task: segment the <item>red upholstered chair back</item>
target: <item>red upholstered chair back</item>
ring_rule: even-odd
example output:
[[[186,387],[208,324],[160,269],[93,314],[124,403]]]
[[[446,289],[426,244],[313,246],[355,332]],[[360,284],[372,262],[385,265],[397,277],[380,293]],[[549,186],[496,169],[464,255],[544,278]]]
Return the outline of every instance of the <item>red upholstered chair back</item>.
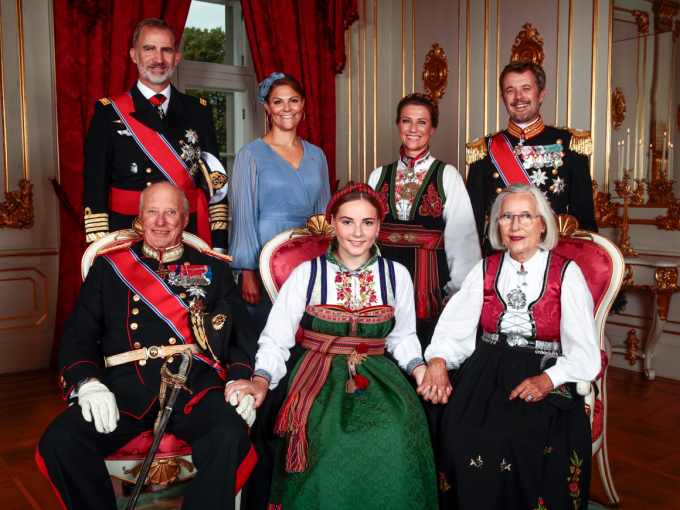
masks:
[[[322,214],[310,216],[305,227],[286,231],[273,238],[264,246],[260,256],[260,270],[263,283],[273,303],[276,298],[281,287],[290,275],[294,268],[303,263],[324,254],[327,250],[334,236],[334,230]]]
[[[578,229],[578,223],[576,219],[567,215],[560,215],[556,218],[558,224],[560,239],[554,251],[574,261],[580,267],[593,297],[594,305],[594,317],[600,337],[601,349],[606,350],[603,342],[605,321],[623,280],[624,268],[623,256],[618,248],[613,242],[601,235],[588,231]]]

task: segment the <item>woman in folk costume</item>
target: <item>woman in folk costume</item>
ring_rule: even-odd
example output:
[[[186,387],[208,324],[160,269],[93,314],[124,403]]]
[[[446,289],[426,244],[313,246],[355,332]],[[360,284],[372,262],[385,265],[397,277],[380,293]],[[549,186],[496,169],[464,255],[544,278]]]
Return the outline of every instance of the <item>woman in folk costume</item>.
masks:
[[[239,401],[247,394],[254,395],[256,407],[263,401],[268,388],[274,388],[285,374],[289,351],[295,344],[295,334],[300,324],[303,328],[303,347],[307,350],[292,371],[288,396],[278,416],[275,431],[287,439],[278,441],[269,508],[278,509],[431,509],[437,506],[436,483],[432,451],[425,417],[417,396],[401,370],[420,381],[426,369],[417,337],[412,283],[407,270],[401,265],[379,257],[374,242],[384,214],[373,190],[364,183],[345,187],[334,195],[328,205],[327,218],[336,230],[336,237],[325,255],[298,266],[282,287],[260,339],[253,381],[236,381],[227,388],[227,398],[237,391]],[[400,366],[382,356],[386,348]]]
[[[550,206],[540,190],[528,184],[514,183],[499,194],[490,213],[489,238],[494,249],[502,251],[479,262],[465,279],[462,288],[446,306],[425,355],[430,365],[417,392],[435,404],[444,404],[439,415],[436,455],[441,509],[521,509],[576,510],[588,507],[591,454],[591,431],[583,400],[576,392],[574,382],[594,380],[601,367],[599,348],[593,317],[593,299],[583,275],[577,264],[552,251],[558,240],[557,228]]]
[[[429,142],[437,127],[439,113],[437,103],[427,95],[416,93],[404,97],[398,104],[396,122],[402,144],[398,161],[375,170],[371,173],[368,184],[378,193],[379,200],[387,205],[386,217],[377,242],[384,257],[405,265],[414,281],[418,336],[424,350],[429,344],[438,318],[441,313],[443,298],[449,298],[458,291],[466,275],[481,258],[473,211],[463,180],[455,168],[436,159],[430,154]]]

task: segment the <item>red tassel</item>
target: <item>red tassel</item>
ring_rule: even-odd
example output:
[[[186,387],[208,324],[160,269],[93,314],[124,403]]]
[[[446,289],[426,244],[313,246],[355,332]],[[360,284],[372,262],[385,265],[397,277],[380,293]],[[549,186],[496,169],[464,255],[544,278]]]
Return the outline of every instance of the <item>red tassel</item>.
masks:
[[[368,344],[362,342],[358,345],[356,346],[355,351],[360,354],[364,354],[368,353]]]
[[[357,374],[354,378],[357,390],[364,390],[370,385],[370,381],[365,377],[361,375]]]

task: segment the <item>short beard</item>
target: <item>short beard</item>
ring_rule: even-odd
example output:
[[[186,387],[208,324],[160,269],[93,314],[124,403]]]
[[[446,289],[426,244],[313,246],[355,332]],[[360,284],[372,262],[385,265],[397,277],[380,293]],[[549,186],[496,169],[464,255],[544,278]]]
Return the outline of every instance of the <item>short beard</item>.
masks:
[[[540,110],[540,103],[539,106],[525,113],[520,117],[513,117],[512,113],[510,116],[512,121],[517,124],[523,124],[527,122],[538,114]]]
[[[151,83],[156,85],[160,85],[165,83],[170,80],[174,72],[174,68],[172,69],[166,69],[166,73],[164,75],[160,76],[155,75],[144,67],[138,62],[137,66],[139,74],[146,80]]]

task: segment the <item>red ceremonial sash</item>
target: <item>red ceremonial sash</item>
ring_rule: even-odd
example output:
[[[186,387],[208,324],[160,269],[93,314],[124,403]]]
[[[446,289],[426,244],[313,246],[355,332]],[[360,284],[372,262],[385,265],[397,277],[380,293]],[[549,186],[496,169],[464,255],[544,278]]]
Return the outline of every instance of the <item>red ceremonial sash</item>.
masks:
[[[124,283],[164,321],[168,324],[183,344],[191,344],[195,343],[189,323],[189,310],[186,304],[145,264],[141,262],[137,255],[128,247],[102,256],[110,263],[114,270]],[[223,379],[227,376],[221,367],[201,353],[194,354],[194,358],[204,362],[214,368]]]
[[[513,147],[505,134],[501,132],[489,139],[489,154],[500,175],[507,186],[517,182],[533,185],[532,181],[518,157],[513,152]]]
[[[168,180],[182,189],[185,193],[190,202],[196,203],[198,235],[210,245],[210,225],[207,199],[202,190],[196,190],[196,185],[184,162],[168,142],[163,135],[146,126],[130,115],[135,111],[134,103],[130,93],[126,92],[109,100],[128,130],[139,146],[162,172]],[[117,211],[115,201],[112,200],[112,210]]]

